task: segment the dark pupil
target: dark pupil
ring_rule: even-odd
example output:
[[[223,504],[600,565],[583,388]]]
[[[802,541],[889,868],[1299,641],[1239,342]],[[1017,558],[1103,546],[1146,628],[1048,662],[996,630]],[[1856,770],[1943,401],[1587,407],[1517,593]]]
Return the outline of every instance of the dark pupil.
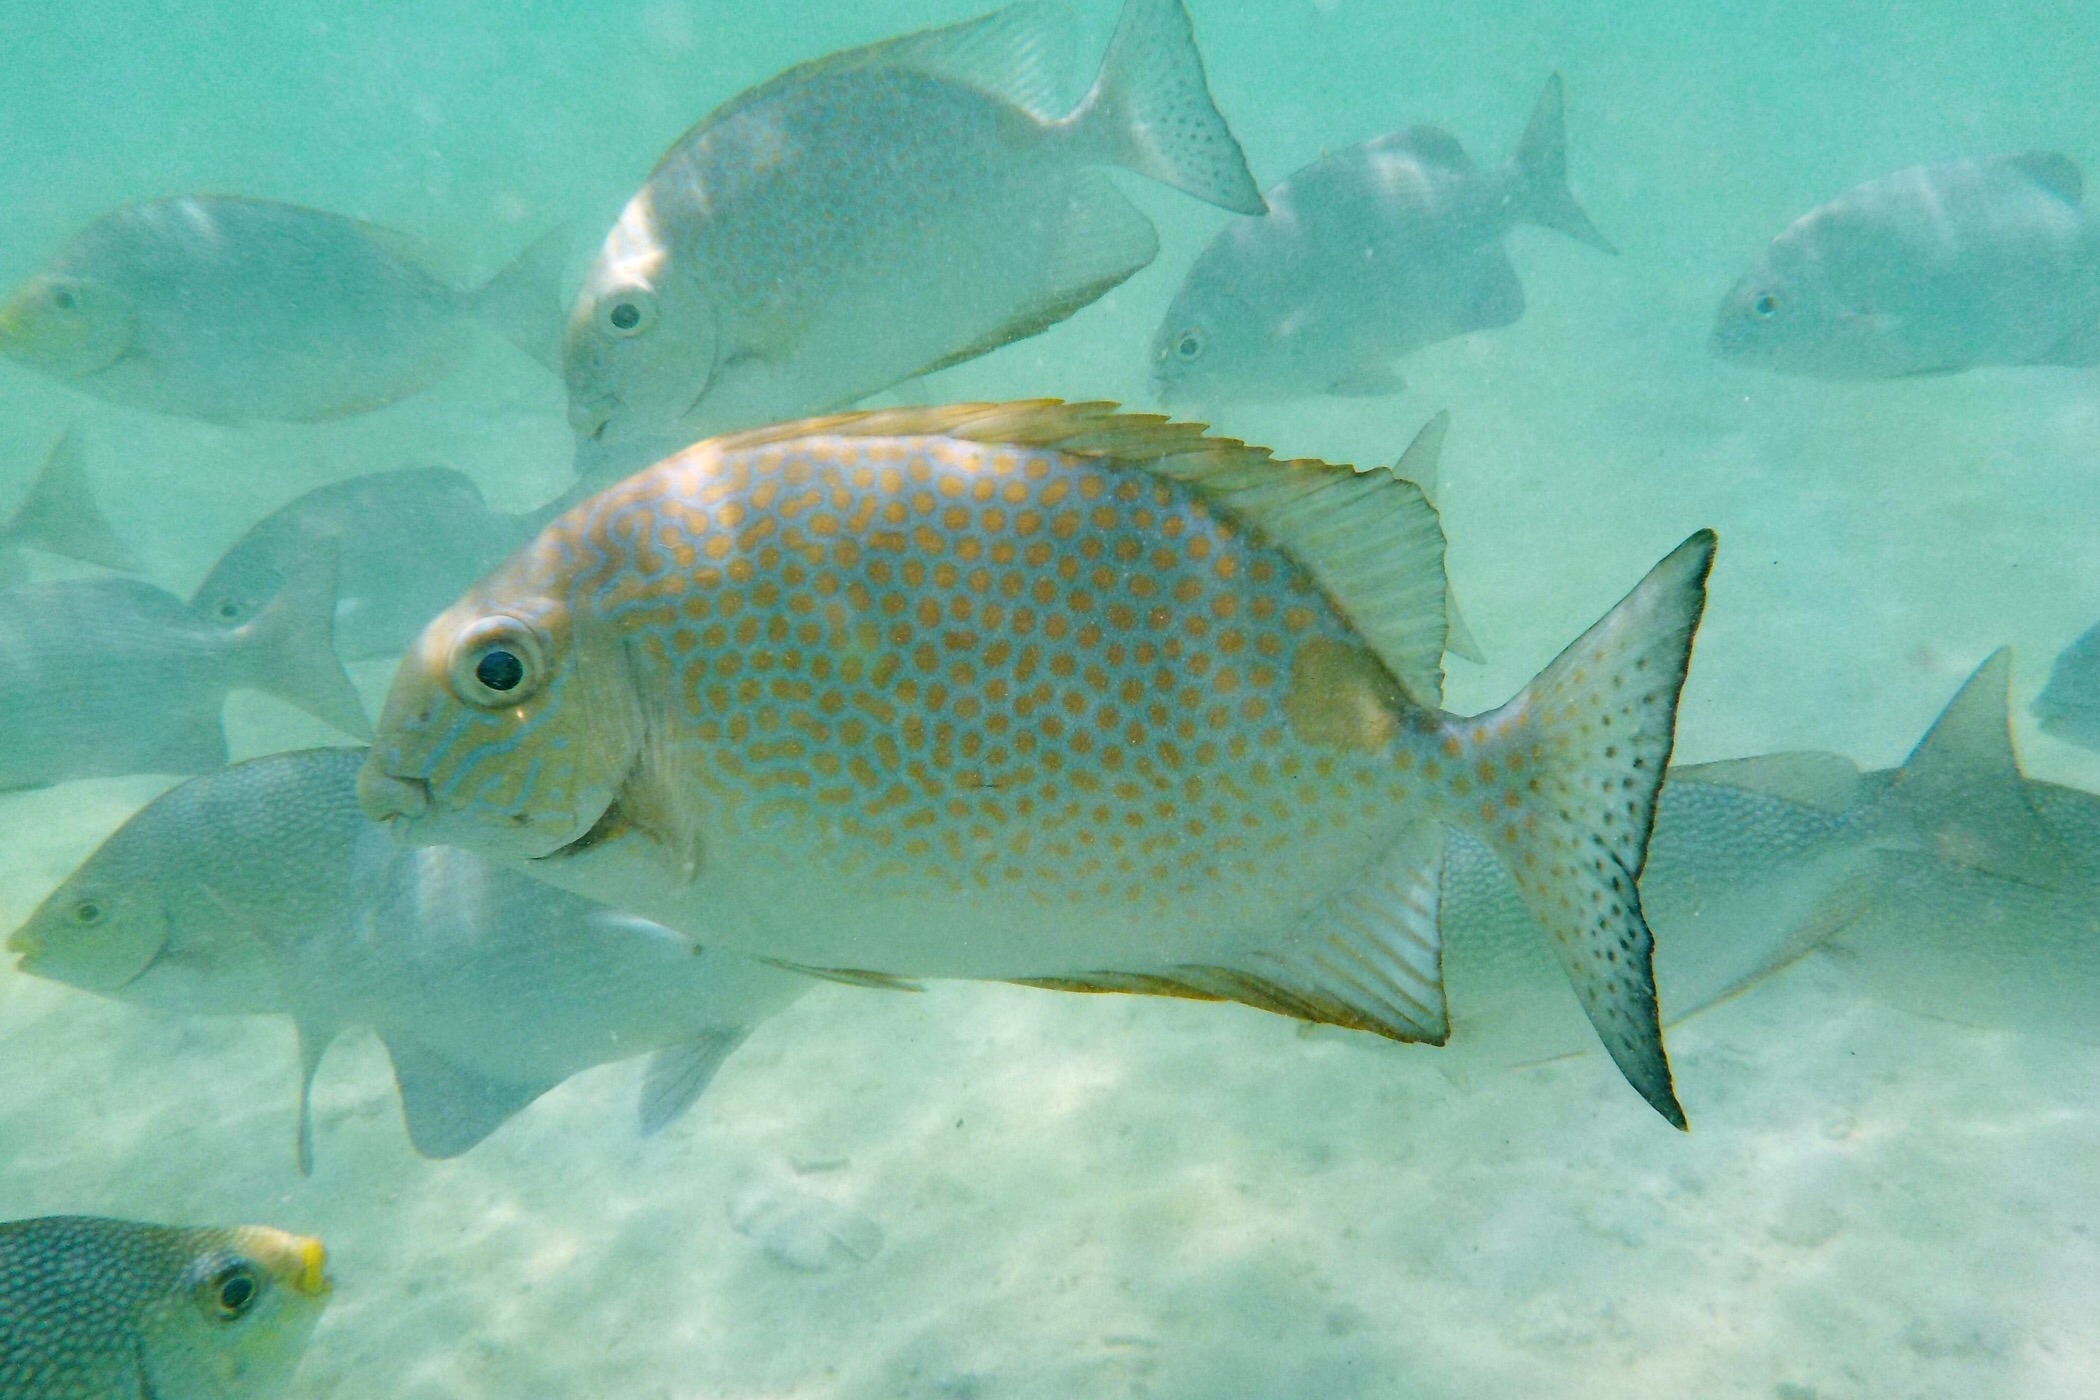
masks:
[[[493,649],[483,655],[476,665],[475,674],[478,681],[490,691],[506,692],[515,688],[523,679],[524,669],[518,657],[506,650]]]
[[[76,304],[74,294],[66,290],[59,290],[54,293],[53,300],[57,307],[64,310],[72,310]]]
[[[102,917],[102,910],[98,904],[91,902],[84,902],[76,908],[76,919],[83,924],[93,924],[99,922]]]
[[[641,318],[640,311],[634,304],[624,302],[615,306],[610,313],[609,320],[614,327],[621,330],[631,330],[637,326]]]
[[[1755,312],[1760,316],[1770,316],[1776,311],[1778,303],[1776,297],[1769,294],[1759,297],[1754,305]]]
[[[240,611],[239,603],[228,599],[219,606],[218,613],[222,618],[230,620],[238,616]]]
[[[220,1283],[219,1296],[222,1308],[230,1314],[238,1315],[246,1311],[255,1298],[256,1286],[252,1278],[244,1272],[235,1272],[223,1278]]]
[[[1194,358],[1200,351],[1200,341],[1194,335],[1186,335],[1178,342],[1177,353],[1184,358]]]

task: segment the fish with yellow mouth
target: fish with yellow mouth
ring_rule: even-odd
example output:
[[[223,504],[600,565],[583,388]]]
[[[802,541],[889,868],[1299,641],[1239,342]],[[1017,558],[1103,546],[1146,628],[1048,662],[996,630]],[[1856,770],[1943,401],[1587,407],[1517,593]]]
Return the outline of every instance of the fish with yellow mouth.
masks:
[[[411,842],[461,845],[721,946],[818,974],[883,986],[929,976],[1226,1000],[1411,1041],[1446,1039],[1438,902],[1447,828],[1474,832],[1509,866],[1621,1072],[1661,1115],[1683,1126],[1661,1037],[1638,881],[1715,542],[1695,533],[1511,702],[1473,718],[1441,711],[1445,594],[1443,530],[1419,488],[1387,471],[1274,459],[1266,450],[1109,405],[1035,401],[843,414],[706,440],[577,505],[432,621],[397,672],[359,789],[365,810]]]

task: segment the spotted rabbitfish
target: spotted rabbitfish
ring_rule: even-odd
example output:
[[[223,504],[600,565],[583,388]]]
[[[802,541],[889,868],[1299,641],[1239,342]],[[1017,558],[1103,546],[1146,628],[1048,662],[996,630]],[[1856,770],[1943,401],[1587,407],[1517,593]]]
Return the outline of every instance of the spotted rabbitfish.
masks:
[[[840,407],[910,377],[987,352],[1066,318],[1151,262],[1159,245],[1153,225],[1097,168],[1117,164],[1239,213],[1264,207],[1236,141],[1213,105],[1182,0],[1128,0],[1091,92],[1065,116],[1052,117],[1055,7],[1029,4],[805,63],[728,101],[666,152],[608,236],[573,308],[565,357],[571,424],[585,444],[661,441],[666,452],[713,433]]]
[[[1437,895],[1447,826],[1477,833],[1510,866],[1614,1060],[1661,1114],[1682,1123],[1658,1027],[1649,937],[1636,887],[1715,540],[1693,535],[1509,705],[1469,719],[1440,710],[1445,619],[1442,527],[1418,487],[1387,473],[1295,460],[1154,417],[1041,401],[848,414],[714,439],[658,464],[566,513],[430,625],[398,670],[360,787],[365,809],[412,841],[461,845],[725,947],[856,982],[943,976],[1222,999],[1410,1041],[1446,1038]]]
[[[321,1242],[266,1227],[186,1228],[86,1217],[51,1217],[0,1223],[0,1395],[10,1400],[255,1400],[282,1393],[332,1292]]]

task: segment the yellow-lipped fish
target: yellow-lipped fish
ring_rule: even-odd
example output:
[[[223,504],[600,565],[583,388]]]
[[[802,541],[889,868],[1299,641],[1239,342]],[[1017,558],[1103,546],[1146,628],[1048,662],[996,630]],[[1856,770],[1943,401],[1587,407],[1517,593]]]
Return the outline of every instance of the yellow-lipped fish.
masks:
[[[1446,608],[1442,528],[1418,487],[1387,472],[1275,459],[1265,450],[1111,406],[1034,402],[845,414],[716,438],[666,460],[570,510],[431,624],[398,671],[360,788],[365,809],[412,841],[460,844],[722,946],[854,981],[952,977],[1224,999],[1412,1041],[1446,1038],[1438,910],[1445,827],[1475,832],[1510,866],[1614,1060],[1661,1114],[1682,1124],[1657,1021],[1649,936],[1636,889],[1715,539],[1694,534],[1508,705],[1469,719],[1440,710]]]

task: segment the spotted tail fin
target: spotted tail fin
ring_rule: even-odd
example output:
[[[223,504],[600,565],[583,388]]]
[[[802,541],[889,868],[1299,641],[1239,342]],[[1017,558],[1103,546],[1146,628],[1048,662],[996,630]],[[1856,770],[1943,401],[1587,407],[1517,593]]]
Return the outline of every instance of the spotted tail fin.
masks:
[[[1566,650],[1511,702],[1484,719],[1490,731],[1480,758],[1509,781],[1503,803],[1489,802],[1473,815],[1477,831],[1508,865],[1527,906],[1544,926],[1600,1039],[1629,1082],[1673,1125],[1685,1127],[1664,1049],[1653,972],[1653,943],[1636,888],[1646,857],[1656,799],[1672,750],[1676,711],[1716,544],[1713,532],[1701,530],[1659,563],[1625,599]]]

